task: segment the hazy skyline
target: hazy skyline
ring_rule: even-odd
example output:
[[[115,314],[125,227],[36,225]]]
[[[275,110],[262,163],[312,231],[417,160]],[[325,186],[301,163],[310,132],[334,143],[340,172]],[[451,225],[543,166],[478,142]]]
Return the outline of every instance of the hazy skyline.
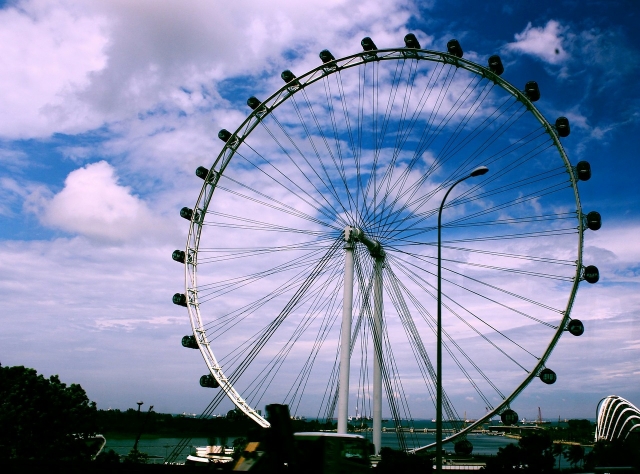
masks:
[[[635,27],[640,11],[636,2],[540,2],[534,7],[521,2],[401,1],[239,1],[223,5],[202,1],[93,1],[1,1],[0,27],[0,101],[4,112],[0,118],[0,289],[2,299],[1,364],[29,366],[46,375],[58,374],[65,383],[80,383],[100,408],[129,408],[140,398],[160,412],[200,412],[214,395],[197,384],[206,368],[199,354],[180,347],[180,338],[191,330],[185,309],[171,304],[171,295],[184,287],[183,267],[170,260],[173,249],[184,248],[187,226],[178,209],[193,206],[202,184],[193,171],[201,165],[209,167],[222,147],[216,133],[223,128],[234,130],[250,112],[244,103],[250,95],[265,97],[281,86],[280,72],[286,68],[301,73],[319,64],[318,53],[327,47],[337,58],[360,50],[360,39],[370,35],[380,48],[402,46],[404,34],[414,32],[425,49],[445,50],[448,39],[457,38],[465,49],[465,57],[483,64],[491,54],[500,54],[505,64],[504,78],[517,86],[536,79],[543,95],[537,106],[550,121],[561,114],[571,120],[572,134],[563,144],[572,163],[587,159],[594,173],[590,181],[579,184],[583,210],[601,212],[603,229],[585,234],[584,262],[600,267],[600,283],[580,286],[572,316],[585,322],[585,334],[578,338],[564,335],[548,363],[558,374],[558,383],[549,387],[535,381],[513,405],[521,416],[534,418],[540,405],[545,418],[594,417],[597,400],[613,393],[640,404],[640,325],[638,217],[637,142],[640,130],[640,95],[635,87],[640,65],[640,40]]]

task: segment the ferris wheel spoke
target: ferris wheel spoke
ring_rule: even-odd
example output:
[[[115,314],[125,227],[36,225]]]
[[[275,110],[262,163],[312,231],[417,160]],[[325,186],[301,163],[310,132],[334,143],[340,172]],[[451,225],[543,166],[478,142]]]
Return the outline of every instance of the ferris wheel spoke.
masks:
[[[212,254],[212,257],[203,257],[199,256],[198,265],[205,263],[219,262],[229,260],[259,256],[264,254],[285,252],[296,251],[296,252],[303,251],[321,250],[326,249],[327,244],[335,241],[335,236],[331,236],[326,238],[315,238],[311,240],[298,242],[288,245],[281,245],[265,247],[221,247],[217,248],[209,247],[200,247],[198,252],[204,255]]]
[[[575,213],[559,213],[557,214],[547,214],[527,216],[498,218],[494,220],[462,223],[447,223],[440,226],[444,229],[475,228],[473,227],[519,225],[537,223],[547,223],[553,221],[575,220]],[[398,229],[388,234],[385,238],[385,242],[395,242],[394,235],[400,235],[406,239],[412,236],[402,235],[409,231],[416,235],[423,235],[437,231],[437,226],[417,227],[414,222],[413,225]],[[433,245],[426,242],[425,245]]]
[[[437,213],[437,208],[419,212],[422,207],[427,204],[436,193],[445,188],[453,182],[453,178],[450,175],[449,179],[431,191],[412,201],[408,200],[406,204],[394,212],[394,217],[389,224],[391,233],[398,230],[398,224],[404,224],[412,218],[415,217],[419,218],[418,222],[426,219]],[[551,144],[546,144],[544,148],[540,146],[528,152],[521,156],[516,156],[509,164],[505,166],[505,171],[494,173],[497,175],[496,179],[516,170],[517,168],[546,150]],[[484,196],[473,196],[473,200],[469,195],[478,189],[476,185],[469,190],[461,194],[468,198],[463,201],[461,197],[457,197],[448,202],[446,208],[468,202],[472,202],[482,197],[487,197],[498,193],[488,189]],[[541,175],[530,178],[526,183],[521,182],[517,185],[512,182],[501,187],[501,192],[516,190],[521,186],[530,182],[543,181],[547,172]]]
[[[325,76],[323,79],[325,93],[326,105],[329,112],[334,145],[339,162],[336,166],[339,172],[346,193],[350,214],[355,221],[360,225],[363,221],[362,214],[357,202],[357,197],[353,197],[346,174],[345,163],[345,158],[338,128],[338,121],[332,99],[333,95],[330,80]],[[355,158],[355,152],[353,148],[353,138],[349,118],[344,107],[344,98],[342,95],[342,90],[338,87],[340,102],[343,106],[343,112],[345,115],[345,124],[348,132],[350,148],[352,153],[352,157]],[[326,148],[330,149],[328,143]]]
[[[383,200],[381,214],[387,214],[387,220],[399,198],[403,196],[403,189],[409,176],[422,155],[426,141],[432,141],[439,137],[441,133],[449,123],[451,119],[460,108],[464,105],[471,94],[480,83],[481,79],[472,78],[467,85],[463,92],[444,115],[437,126],[432,131],[432,121],[438,115],[432,112],[431,117],[429,117],[423,130],[422,135],[410,161],[393,185],[391,185],[391,175],[387,182],[387,189]],[[424,90],[430,93],[417,111],[421,112],[427,101],[433,88],[429,82]],[[391,197],[391,193],[396,187],[398,188],[397,195],[389,205],[386,205],[387,198]],[[437,100],[441,106],[444,96],[441,92]],[[474,102],[478,100],[483,92],[476,96]],[[465,118],[474,108],[472,104]],[[409,135],[408,133],[402,143],[404,145]],[[486,88],[491,83],[486,82],[484,88]],[[455,71],[451,78],[451,82],[455,76]],[[430,174],[427,170],[426,177]],[[463,120],[463,122],[468,122],[468,120]]]
[[[489,323],[472,312],[450,297],[443,293],[444,297],[470,315],[489,330],[520,349],[537,360],[539,358],[520,344]],[[414,271],[406,265],[406,262],[402,262],[399,267],[402,272],[415,284],[423,291],[433,299],[437,299],[433,287]],[[509,356],[486,336],[445,303],[443,306],[445,307],[478,336],[483,339],[521,368],[526,371],[527,370],[514,359]],[[436,322],[434,318],[424,307],[420,301],[405,285],[401,283],[403,290],[408,294],[414,305],[419,311],[423,318],[428,324],[434,334],[436,330]],[[447,332],[447,337],[454,346],[459,347],[454,339]],[[465,354],[465,358],[473,365],[472,360]],[[460,348],[460,353],[464,353]],[[481,374],[483,372],[478,369]]]
[[[425,171],[424,175],[405,191],[399,193],[391,204],[386,222],[387,226],[395,224],[399,219],[404,217],[404,213],[410,209],[414,214],[433,197],[436,193],[450,185],[457,178],[457,174],[466,166],[470,165],[474,156],[478,155],[477,150],[468,159],[461,164],[454,170],[450,172],[448,176],[443,179],[441,185],[430,191],[421,195],[415,200],[413,200],[423,184],[428,180],[435,171],[447,161],[451,157],[446,157],[442,161],[438,155],[426,173]],[[393,210],[394,206],[401,200],[406,201],[400,208]],[[499,136],[506,131],[503,129]],[[523,158],[517,158],[516,161],[521,160]],[[471,132],[476,132],[477,128]]]
[[[228,292],[230,288],[235,289],[239,286],[244,286],[269,276],[294,269],[301,268],[314,264],[322,258],[323,258],[326,248],[311,253],[299,256],[266,269],[253,273],[221,280],[211,283],[201,284],[197,286],[198,291],[209,290]],[[202,304],[209,300],[201,300]]]
[[[443,345],[454,362],[468,381],[488,406],[492,406],[487,396],[454,353],[449,345],[454,347],[475,370],[485,382],[492,389],[504,400],[505,396],[495,384],[473,360],[463,348],[456,341],[447,330],[441,329],[445,338]],[[475,334],[496,350],[503,356],[528,374],[528,370],[524,366],[497,344],[471,324],[468,320],[464,318],[449,305],[444,302],[444,307]],[[454,304],[488,327],[495,334],[499,335],[511,344],[525,352],[536,360],[540,359],[512,339],[455,301],[450,299],[447,295],[443,295]],[[435,319],[424,307],[418,298],[403,285],[403,289],[435,335],[437,325]],[[406,268],[400,268],[407,276],[430,296],[435,299],[435,295],[423,283],[419,283],[420,277]]]
[[[483,131],[497,120],[505,111],[498,114],[494,113],[480,124],[470,131],[465,139],[461,140],[456,149],[447,154],[447,150],[448,144],[453,142],[453,136],[457,136],[465,128],[484,99],[483,98],[477,106],[470,109],[474,112],[464,119],[462,123],[464,126],[459,128],[444,146],[445,148],[438,153],[434,158],[434,160],[422,177],[405,191],[398,192],[393,204],[394,205],[402,199],[406,202],[395,213],[400,213],[407,209],[415,196],[426,181],[455,155],[470,143]],[[451,182],[455,179],[454,176],[471,160],[467,159],[455,169],[449,172],[449,175],[442,180],[443,184],[437,189],[436,189],[422,198],[427,200],[440,189],[446,186],[446,183]],[[511,103],[510,99],[506,99],[503,105]],[[437,138],[437,133],[433,138]],[[492,116],[493,120],[489,120]]]
[[[507,304],[501,302],[469,287],[465,286],[443,277],[442,280],[459,288],[469,293],[477,296],[485,300],[533,321],[556,330],[558,328],[552,324],[535,317]],[[543,308],[547,309],[553,313],[562,313],[562,311],[535,301],[531,299],[476,279],[447,267],[443,266],[442,269],[461,277],[474,283],[479,283],[482,285],[496,290],[520,300],[529,302]],[[416,264],[405,260],[396,256],[396,260],[402,263],[407,270],[412,268],[428,275],[435,276],[433,273],[421,267]],[[424,261],[434,266],[434,264],[418,256],[414,256],[417,260]],[[431,287],[421,276],[419,280],[428,286]],[[411,274],[416,275],[415,271],[411,270]]]
[[[338,245],[334,245],[327,253],[324,257],[313,269],[298,288],[298,289],[275,319],[271,321],[264,331],[261,331],[260,338],[251,347],[248,353],[240,363],[233,371],[229,379],[231,383],[236,383],[256,357],[278,328],[295,308],[328,263],[338,248]]]
[[[321,312],[329,306],[335,301],[341,277],[338,270],[334,269],[328,279],[320,284],[320,288],[314,292],[309,292],[304,300],[301,300],[301,306],[308,301],[310,304],[305,313],[301,318],[289,339],[269,362],[265,364],[263,369],[257,375],[252,377],[249,387],[246,392],[248,398],[252,404],[259,404],[264,394],[271,384],[276,376],[296,343],[307,330],[317,317],[317,313]],[[331,323],[335,322],[335,316],[333,319],[325,317],[325,321]],[[325,299],[326,291],[332,285],[329,297]],[[322,324],[319,332],[322,332]],[[318,338],[316,335],[316,342]]]
[[[321,225],[329,227],[339,231],[341,229],[333,225],[292,207],[260,192],[250,187],[229,178],[225,178],[254,193],[264,199],[260,199],[223,186],[219,184],[216,186],[216,190],[221,190],[235,196],[246,200],[289,215]]]
[[[286,140],[290,143],[299,155],[307,165],[309,169],[316,177],[324,187],[329,194],[344,211],[347,212],[342,204],[339,196],[327,169],[313,140],[309,130],[301,115],[299,108],[293,95],[291,100],[305,133],[307,141],[311,144],[313,150],[316,158],[321,165],[321,167],[326,177],[326,181],[311,162],[309,158],[286,128],[277,118],[273,113],[268,116],[270,120],[273,120],[285,136]],[[340,212],[320,190],[309,176],[304,172],[300,166],[277,138],[264,121],[260,122],[276,143],[307,181],[314,188],[333,211],[336,216],[340,216]]]
[[[236,325],[273,300],[291,290],[297,288],[306,280],[307,274],[306,269],[316,266],[322,262],[326,256],[326,254],[319,259],[307,263],[301,266],[302,270],[296,273],[274,289],[259,298],[221,316],[216,320],[206,324],[202,327],[207,330],[207,333],[216,332],[210,335],[214,340],[222,336]],[[225,330],[220,330],[221,326]]]
[[[310,207],[315,209],[330,219],[334,219],[337,212],[330,202],[323,198],[326,204],[323,204],[315,197],[308,192],[301,186],[294,181],[270,161],[261,154],[245,140],[244,144],[250,149],[264,162],[272,169],[293,185],[298,191],[293,190],[278,179],[238,152],[235,153],[246,161],[258,171],[269,178],[272,181],[299,199]],[[322,197],[322,193],[314,186],[318,194]],[[299,193],[304,194],[308,199],[303,198]]]
[[[328,196],[319,188],[317,183],[304,171],[298,162],[271,129],[263,119],[260,123],[264,129],[276,144],[280,150],[287,158],[308,184],[314,189],[318,196],[325,204],[321,206],[321,209],[326,209],[330,211],[332,220],[340,216],[340,213],[331,202]],[[270,114],[268,118],[273,121],[281,132],[285,135],[285,139],[292,145],[297,153],[308,166],[312,173],[325,188],[330,191],[331,197],[336,197],[331,192],[331,190],[322,177],[315,169],[304,152],[282,123],[276,118],[274,114]],[[302,185],[295,184],[297,188],[304,189]],[[313,201],[317,199],[312,197]]]
[[[511,200],[485,208],[479,211],[473,212],[461,217],[453,219],[444,225],[449,225],[470,220],[478,217],[483,216],[510,208],[514,206],[521,205],[535,201],[547,196],[563,191],[568,187],[568,183],[557,183],[524,195],[520,195]],[[405,223],[411,223],[415,225],[438,213],[437,209],[432,209],[422,213],[417,221],[412,221],[408,217]],[[448,208],[453,206],[444,206]]]

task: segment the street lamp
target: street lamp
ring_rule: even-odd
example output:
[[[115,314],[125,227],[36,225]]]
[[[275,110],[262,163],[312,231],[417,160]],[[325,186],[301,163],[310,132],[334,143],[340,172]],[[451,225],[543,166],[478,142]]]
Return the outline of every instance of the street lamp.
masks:
[[[437,374],[436,389],[437,393],[436,408],[436,472],[442,473],[442,366],[442,339],[441,335],[442,329],[442,304],[441,281],[441,218],[443,207],[448,196],[455,186],[466,179],[479,176],[486,174],[489,170],[486,166],[482,166],[475,169],[468,175],[458,180],[451,185],[444,196],[439,208],[438,219],[438,235],[437,286]]]

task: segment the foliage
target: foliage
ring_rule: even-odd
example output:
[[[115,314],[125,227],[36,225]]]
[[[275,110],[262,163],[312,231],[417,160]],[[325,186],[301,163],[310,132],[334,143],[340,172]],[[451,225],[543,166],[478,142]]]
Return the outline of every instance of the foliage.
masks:
[[[173,437],[210,437],[225,438],[239,436],[247,436],[250,430],[255,427],[255,423],[243,414],[239,414],[234,410],[230,410],[227,416],[211,418],[197,418],[188,416],[157,413],[152,411],[144,414],[143,434],[150,435]],[[127,435],[134,438],[137,434],[140,426],[136,409],[132,408],[124,411],[116,409],[112,410],[99,410],[97,414],[99,430],[109,438],[109,434]],[[327,423],[315,420],[291,420],[293,431],[314,431],[335,429],[335,423]]]
[[[123,459],[123,463],[130,464],[146,464],[149,457],[148,453],[141,452],[137,449],[132,449]]]
[[[0,459],[33,460],[89,460],[95,449],[83,440],[95,435],[97,431],[96,408],[95,402],[91,402],[80,385],[72,384],[68,386],[60,381],[57,375],[45,378],[32,369],[21,366],[5,367],[0,366],[0,454]]]
[[[410,454],[403,451],[393,449],[386,447],[382,447],[380,451],[381,458],[376,467],[375,472],[397,474],[401,472],[425,472],[431,469],[433,462],[430,456],[423,456],[414,454]]]
[[[552,472],[555,462],[551,438],[546,431],[528,433],[522,436],[517,445],[511,444],[499,449],[496,456],[487,460],[487,471],[494,473],[511,472],[516,471],[522,473],[543,473]]]
[[[553,446],[552,451],[553,455],[558,459],[558,469],[560,469],[560,467],[561,457],[565,454],[566,450],[566,446],[564,444],[560,443],[555,443]]]
[[[95,460],[96,463],[107,464],[113,464],[120,463],[120,456],[116,452],[111,449],[106,449],[97,456]]]
[[[594,440],[595,425],[587,419],[572,419],[567,421],[565,426],[555,426],[548,429],[548,431],[553,440],[560,440],[576,442],[583,444],[589,444]]]
[[[618,439],[611,442],[602,440],[595,443],[593,450],[584,457],[584,469],[591,470],[598,466],[616,467],[625,466],[631,466],[636,468],[636,470],[640,470],[640,433],[633,433],[625,440]]]
[[[584,459],[585,451],[583,447],[579,445],[571,445],[568,449],[564,456],[571,464],[574,468]]]

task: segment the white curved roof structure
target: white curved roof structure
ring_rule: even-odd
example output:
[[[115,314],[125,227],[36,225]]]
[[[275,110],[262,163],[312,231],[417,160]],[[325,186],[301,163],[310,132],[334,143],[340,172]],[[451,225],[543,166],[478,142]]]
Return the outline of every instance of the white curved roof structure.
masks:
[[[619,438],[626,439],[632,431],[640,432],[640,410],[635,406],[624,398],[615,395],[611,395],[601,400],[599,404],[595,435],[595,441],[603,440],[612,441]]]

